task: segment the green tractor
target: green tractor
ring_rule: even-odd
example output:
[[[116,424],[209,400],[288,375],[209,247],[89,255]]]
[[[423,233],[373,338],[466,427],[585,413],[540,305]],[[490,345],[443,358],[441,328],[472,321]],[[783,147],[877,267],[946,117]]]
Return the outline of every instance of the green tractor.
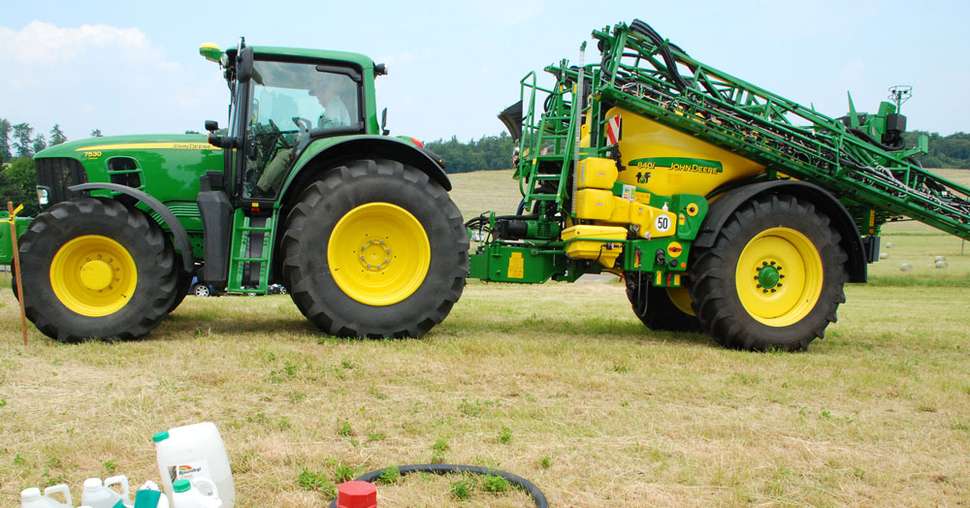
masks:
[[[358,53],[250,46],[243,42],[226,52],[205,43],[199,53],[222,67],[230,94],[228,126],[222,130],[214,120],[204,123],[210,135],[155,135],[90,138],[63,144],[37,153],[38,197],[44,211],[32,220],[20,220],[20,252],[27,317],[46,335],[65,342],[95,337],[137,338],[146,335],[181,303],[194,278],[220,293],[265,295],[273,284],[284,284],[301,312],[325,333],[339,336],[378,337],[420,336],[445,318],[462,293],[468,268],[468,240],[459,211],[448,195],[451,186],[441,160],[414,138],[390,136],[376,110],[374,79],[386,73],[385,67]],[[10,263],[9,247],[0,261]]]

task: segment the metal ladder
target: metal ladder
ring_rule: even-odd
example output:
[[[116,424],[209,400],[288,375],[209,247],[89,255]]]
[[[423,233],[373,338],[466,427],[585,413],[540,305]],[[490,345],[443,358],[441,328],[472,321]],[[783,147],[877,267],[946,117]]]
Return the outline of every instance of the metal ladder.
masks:
[[[227,288],[228,293],[249,293],[262,295],[268,293],[270,265],[275,237],[275,229],[278,211],[274,210],[270,216],[262,217],[251,217],[245,214],[242,209],[236,209],[233,221],[233,228],[230,247],[230,259]]]

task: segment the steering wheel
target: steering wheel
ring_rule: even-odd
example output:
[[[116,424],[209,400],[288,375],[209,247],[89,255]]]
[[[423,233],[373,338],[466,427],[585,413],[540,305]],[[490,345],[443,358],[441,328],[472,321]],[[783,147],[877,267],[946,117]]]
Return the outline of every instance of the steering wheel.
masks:
[[[291,119],[295,125],[299,128],[299,133],[294,145],[296,147],[300,147],[305,143],[309,141],[311,128],[313,124],[308,120],[302,117],[294,116]]]

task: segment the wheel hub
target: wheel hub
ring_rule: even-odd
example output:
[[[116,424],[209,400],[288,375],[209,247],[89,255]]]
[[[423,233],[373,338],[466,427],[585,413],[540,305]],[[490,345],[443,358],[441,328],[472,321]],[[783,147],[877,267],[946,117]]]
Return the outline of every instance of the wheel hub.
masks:
[[[782,267],[774,261],[764,261],[760,267],[755,268],[757,275],[754,280],[757,280],[757,287],[761,289],[766,293],[771,292],[775,292],[777,287],[783,286],[780,280],[784,277],[780,272]]]
[[[100,259],[92,259],[85,262],[80,269],[80,279],[83,285],[87,288],[96,291],[101,291],[106,288],[110,288],[114,274],[111,265],[112,260],[109,257],[107,261]]]
[[[368,271],[377,272],[384,270],[391,263],[392,257],[392,250],[383,239],[370,239],[361,245],[359,252],[359,260],[362,266]]]

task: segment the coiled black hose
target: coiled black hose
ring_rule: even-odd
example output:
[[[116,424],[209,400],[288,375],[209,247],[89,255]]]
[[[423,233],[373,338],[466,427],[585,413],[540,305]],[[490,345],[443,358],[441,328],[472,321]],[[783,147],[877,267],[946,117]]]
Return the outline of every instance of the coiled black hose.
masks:
[[[544,494],[533,484],[525,478],[507,472],[479,466],[447,464],[414,464],[398,466],[401,477],[412,473],[428,473],[440,475],[467,473],[486,476],[499,476],[528,493],[534,502],[537,508],[548,508],[548,502]],[[386,468],[369,472],[360,476],[356,480],[372,483],[384,473]],[[335,500],[330,503],[330,508],[337,508],[337,501]]]

